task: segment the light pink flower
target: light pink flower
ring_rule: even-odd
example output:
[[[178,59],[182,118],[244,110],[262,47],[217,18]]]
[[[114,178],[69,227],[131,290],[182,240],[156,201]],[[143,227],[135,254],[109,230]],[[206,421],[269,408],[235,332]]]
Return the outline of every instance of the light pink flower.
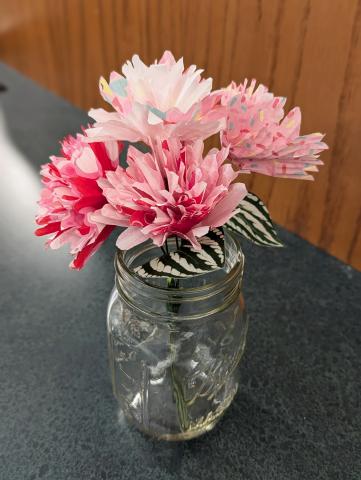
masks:
[[[50,235],[50,239],[46,243],[51,249],[57,249],[66,243],[70,244],[71,253],[75,256],[69,267],[76,269],[81,269],[89,258],[101,245],[110,234],[115,226],[95,222],[89,218],[89,214],[100,208],[107,202],[97,182],[98,179],[104,176],[107,170],[113,170],[117,167],[121,145],[117,142],[97,143],[87,143],[83,135],[79,134],[75,138],[69,135],[62,143],[62,156],[52,156],[50,162],[42,166],[41,172],[43,187],[39,204],[39,211],[35,221],[40,227],[35,232],[37,236]]]
[[[230,157],[233,161],[235,166],[243,173],[255,172],[277,177],[294,178],[313,180],[312,175],[308,172],[318,172],[317,166],[324,163],[318,158],[320,152],[328,148],[322,140],[324,135],[317,133],[300,136],[301,114],[300,110],[297,106],[284,117],[283,107],[286,99],[282,97],[276,97],[261,84],[255,89],[256,81],[254,79],[248,87],[246,81],[237,87],[234,83],[222,91],[222,104],[228,108],[227,124],[225,129],[221,133],[221,141],[223,146],[230,146]]]
[[[167,238],[174,235],[187,239],[195,248],[201,248],[196,238],[203,236],[212,228],[223,225],[232,215],[237,206],[247,193],[245,185],[241,183],[232,183],[237,176],[231,165],[224,163],[228,155],[227,147],[221,150],[213,149],[203,158],[203,141],[198,141],[193,144],[183,145],[178,140],[169,140],[161,143],[157,143],[152,153],[143,154],[133,147],[129,147],[127,168],[118,167],[115,172],[107,172],[106,178],[98,181],[109,203],[90,217],[96,222],[129,227],[118,237],[117,246],[121,249],[127,249],[151,238],[156,245],[161,246]]]
[[[155,138],[168,138],[173,135],[181,140],[190,141],[206,138],[219,131],[224,125],[225,109],[215,102],[215,98],[210,94],[212,86],[212,79],[201,79],[202,70],[197,70],[194,64],[184,71],[183,59],[176,61],[170,52],[166,51],[160,61],[148,66],[141,61],[138,55],[134,55],[131,62],[125,63],[122,68],[123,76],[116,72],[111,73],[109,85],[104,78],[100,78],[100,90],[104,99],[114,108],[115,112],[108,112],[103,109],[93,109],[88,113],[97,123],[87,134],[91,137],[102,140],[110,139],[125,140],[132,142],[141,141],[147,142]]]

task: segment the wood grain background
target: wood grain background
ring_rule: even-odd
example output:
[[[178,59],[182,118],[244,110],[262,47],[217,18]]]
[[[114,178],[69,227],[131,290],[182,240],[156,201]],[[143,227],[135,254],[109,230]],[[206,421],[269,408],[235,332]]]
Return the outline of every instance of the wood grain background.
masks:
[[[287,109],[299,104],[303,113],[303,133],[325,132],[330,149],[323,157],[325,164],[314,183],[291,180],[276,180],[261,176],[246,177],[249,188],[263,198],[277,222],[361,270],[361,0],[0,0],[0,59],[83,108],[104,105],[98,91],[98,79],[100,75],[108,76],[112,69],[119,70],[122,63],[134,53],[139,53],[145,62],[151,62],[166,49],[171,49],[177,57],[184,56],[186,64],[194,63],[205,68],[206,75],[213,77],[215,87],[253,77],[270,87],[276,94],[288,97]]]

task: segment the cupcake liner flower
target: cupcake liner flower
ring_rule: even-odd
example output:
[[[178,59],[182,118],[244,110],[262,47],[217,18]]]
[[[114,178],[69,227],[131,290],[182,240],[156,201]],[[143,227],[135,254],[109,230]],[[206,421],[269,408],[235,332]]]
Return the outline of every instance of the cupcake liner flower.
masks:
[[[90,138],[101,140],[111,139],[148,142],[148,139],[177,137],[181,141],[193,141],[206,138],[219,131],[224,125],[225,109],[215,101],[215,97],[210,94],[212,86],[212,79],[201,79],[201,71],[193,65],[184,71],[183,59],[176,61],[171,52],[166,51],[160,61],[148,66],[141,61],[138,55],[134,55],[131,62],[125,63],[122,68],[123,75],[116,72],[111,72],[109,85],[104,78],[100,78],[100,91],[104,99],[114,108],[115,112],[108,112],[103,109],[91,109],[89,115],[97,122],[94,128],[87,132]]]
[[[320,152],[328,148],[322,140],[324,135],[317,133],[300,136],[301,114],[299,107],[292,109],[285,118],[283,107],[286,99],[282,97],[276,97],[261,84],[255,89],[256,83],[254,79],[248,87],[246,81],[237,87],[233,82],[227,89],[222,91],[222,103],[228,110],[226,127],[221,133],[221,145],[230,147],[230,157],[237,168],[243,173],[249,173],[253,172],[278,177],[314,180],[310,172],[318,172],[317,166],[324,164],[318,157]]]
[[[115,228],[111,225],[106,225],[90,220],[89,215],[103,206],[107,202],[101,190],[96,181],[105,175],[106,171],[113,170],[117,167],[121,145],[117,142],[95,143],[88,143],[83,135],[79,134],[75,137],[69,136],[62,141],[62,156],[52,156],[50,162],[42,166],[41,172],[43,187],[39,204],[39,211],[35,221],[40,227],[35,231],[36,236],[51,235],[46,245],[53,249],[57,249],[66,243],[70,243],[70,251],[74,258],[69,267],[76,269],[81,269],[92,254],[97,250]]]
[[[198,269],[203,246],[210,242],[219,250],[220,227],[224,225],[259,245],[281,246],[266,206],[254,193],[247,194],[245,185],[238,180],[239,173],[259,173],[276,177],[313,180],[312,174],[323,163],[318,154],[328,148],[319,132],[300,136],[301,114],[298,106],[285,115],[285,98],[276,96],[254,80],[237,85],[234,81],[226,88],[212,92],[212,78],[202,79],[202,71],[193,65],[184,70],[183,59],[176,60],[167,50],[159,61],[147,66],[136,55],[122,66],[122,74],[112,71],[109,82],[100,78],[100,90],[103,97],[113,108],[112,113],[102,109],[91,109],[89,114],[96,122],[81,135],[66,138],[62,144],[62,155],[51,159],[41,170],[44,186],[39,204],[36,235],[49,235],[48,246],[57,248],[68,242],[74,258],[70,266],[79,270],[116,227],[126,227],[117,240],[117,246],[123,251],[149,239],[162,248],[168,237],[179,237],[186,241],[177,242],[177,256],[183,245],[187,252],[196,250]],[[214,134],[220,134],[221,147],[203,155],[203,140]],[[126,167],[118,165],[122,142],[127,142],[123,154]],[[167,268],[162,274],[171,272],[162,259],[161,264]],[[164,256],[170,255],[166,243]]]
[[[106,173],[106,179],[99,179],[98,183],[102,189],[108,203],[90,216],[93,221],[110,225],[120,225],[128,228],[118,236],[117,245],[120,249],[128,249],[151,238],[156,245],[162,246],[168,237],[177,236],[186,239],[196,248],[201,248],[196,237],[202,237],[211,229],[222,225],[231,217],[239,203],[247,194],[245,185],[241,183],[232,183],[238,175],[231,165],[224,163],[228,156],[228,148],[213,149],[203,159],[203,142],[199,141],[192,144],[184,145],[178,140],[173,139],[156,143],[151,153],[142,153],[133,147],[129,147],[127,168],[118,167],[115,171]]]

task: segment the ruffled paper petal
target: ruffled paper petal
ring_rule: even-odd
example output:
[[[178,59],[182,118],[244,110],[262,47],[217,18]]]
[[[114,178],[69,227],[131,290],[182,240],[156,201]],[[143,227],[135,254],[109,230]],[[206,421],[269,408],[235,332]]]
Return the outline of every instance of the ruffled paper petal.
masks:
[[[109,205],[103,207],[101,211],[93,213],[91,218],[99,222],[123,225],[130,227],[118,238],[117,247],[126,249],[149,238],[157,245],[161,247],[167,238],[175,235],[188,240],[196,249],[199,244],[196,238],[206,234],[209,229],[223,224],[231,217],[238,204],[246,194],[246,187],[240,183],[233,184],[236,174],[231,165],[225,164],[228,154],[228,147],[221,150],[213,149],[203,159],[203,142],[183,145],[177,138],[152,143],[152,153],[143,153],[133,147],[129,147],[126,170],[120,167],[114,172],[108,172],[107,179],[99,181]]]
[[[157,138],[177,137],[183,141],[193,141],[197,139],[203,139],[219,131],[224,125],[225,109],[220,103],[220,95],[212,96],[211,92],[212,84],[212,79],[202,79],[200,70],[193,65],[185,70],[182,58],[176,61],[171,53],[166,51],[160,61],[148,66],[143,63],[138,55],[134,55],[131,61],[126,62],[122,69],[123,76],[113,71],[108,82],[103,78],[100,79],[100,92],[104,99],[114,108],[115,112],[110,113],[102,109],[91,109],[89,115],[96,120],[95,128],[86,132],[88,136],[97,141],[105,141],[111,139],[134,142],[141,141],[147,143]]]
[[[114,227],[110,222],[99,221],[91,218],[91,214],[101,209],[106,203],[102,188],[98,185],[97,181],[105,176],[107,172],[116,168],[119,163],[119,156],[123,145],[113,140],[106,143],[88,143],[86,137],[79,134],[75,137],[68,136],[62,143],[62,156],[53,156],[50,163],[43,165],[41,170],[43,186],[39,203],[39,209],[36,221],[40,227],[35,231],[36,235],[49,235],[46,245],[53,249],[59,248],[66,243],[70,245],[70,251],[74,256],[74,260],[71,265],[72,268],[82,268],[88,259],[99,247],[110,233]]]
[[[115,227],[107,225],[102,230],[93,242],[88,244],[77,254],[72,262],[71,261],[70,268],[78,270],[82,269],[91,256],[98,250],[111,233]]]
[[[221,135],[222,144],[230,148],[230,158],[241,173],[259,173],[277,177],[313,180],[311,173],[315,171],[314,166],[323,164],[318,157],[319,153],[328,148],[322,140],[324,135],[317,133],[300,136],[301,116],[301,110],[297,107],[291,110],[285,117],[283,107],[286,99],[280,97],[276,97],[260,84],[256,89],[254,80],[248,87],[246,82],[237,87],[234,83],[223,91],[221,103],[228,106],[227,124]]]

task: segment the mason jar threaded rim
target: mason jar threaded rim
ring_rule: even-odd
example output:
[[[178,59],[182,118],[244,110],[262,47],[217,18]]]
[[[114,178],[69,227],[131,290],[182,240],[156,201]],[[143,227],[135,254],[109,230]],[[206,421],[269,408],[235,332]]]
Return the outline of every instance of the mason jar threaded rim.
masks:
[[[221,304],[211,310],[207,311],[207,315],[215,313],[226,307],[235,297],[239,293],[243,275],[244,260],[244,256],[237,238],[231,233],[226,231],[234,244],[237,257],[231,269],[220,279],[214,280],[203,285],[188,287],[166,287],[149,283],[134,272],[130,266],[136,258],[143,254],[157,247],[151,242],[146,242],[133,248],[135,254],[129,254],[130,250],[124,251],[117,249],[114,262],[116,275],[115,276],[115,283],[118,293],[128,305],[145,315],[159,318],[165,315],[143,310],[138,304],[133,303],[131,292],[140,291],[156,300],[160,302],[174,303],[201,302],[213,297],[223,294],[222,300]],[[205,315],[205,311],[201,313],[189,316],[169,314],[173,320],[177,318],[182,320],[201,317]],[[127,255],[131,258],[126,259]]]

